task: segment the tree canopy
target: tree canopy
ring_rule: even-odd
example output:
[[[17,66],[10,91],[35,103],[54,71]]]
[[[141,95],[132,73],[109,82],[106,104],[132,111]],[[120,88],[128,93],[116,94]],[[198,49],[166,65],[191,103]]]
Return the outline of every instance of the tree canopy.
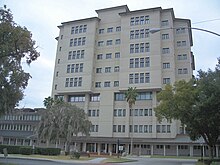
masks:
[[[48,142],[53,141],[57,141],[60,139],[64,139],[67,145],[69,145],[71,141],[73,136],[77,137],[79,135],[88,136],[90,131],[91,126],[91,122],[88,120],[84,110],[72,104],[61,101],[55,103],[44,111],[43,115],[42,113],[42,117],[37,129],[38,138],[44,140]],[[69,148],[68,146],[66,149]]]
[[[22,27],[16,24],[13,20],[13,16],[10,10],[5,7],[0,8],[0,114],[1,114],[14,108],[23,97],[24,89],[28,86],[28,81],[31,77],[31,75],[25,72],[22,68],[22,62],[24,58],[28,65],[33,61],[35,61],[40,55],[35,45],[35,41],[32,39],[32,35],[30,31],[28,31],[26,27]]]
[[[187,131],[189,135],[192,140],[196,140],[202,137],[209,147],[210,155],[213,158],[213,149],[218,142],[218,139],[220,135],[220,73],[220,57],[218,63],[214,71],[210,69],[206,72],[207,71],[198,70],[198,77],[193,79],[188,82],[183,80],[176,82],[173,86],[167,85],[164,90],[157,95],[157,99],[161,102],[155,109],[156,115],[160,120],[164,117],[168,119],[176,119],[181,121],[186,127]]]

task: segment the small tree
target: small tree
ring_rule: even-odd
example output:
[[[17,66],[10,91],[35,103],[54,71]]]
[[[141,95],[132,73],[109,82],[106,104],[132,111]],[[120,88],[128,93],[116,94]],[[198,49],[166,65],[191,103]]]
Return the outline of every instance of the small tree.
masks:
[[[38,138],[41,139],[46,140],[48,143],[53,140],[57,141],[61,138],[65,140],[65,150],[69,152],[69,147],[70,143],[72,140],[73,136],[78,136],[81,132],[81,135],[89,135],[90,127],[91,127],[91,123],[86,117],[86,115],[83,109],[81,109],[76,106],[66,102],[58,101],[45,111],[42,115],[42,117],[37,130]]]
[[[132,108],[136,101],[137,95],[138,97],[137,91],[135,86],[135,88],[131,87],[130,86],[126,92],[125,91],[125,96],[127,103],[128,101],[129,106],[129,110],[131,110],[132,112],[132,121],[131,119],[132,127],[131,142],[131,146],[130,151],[131,155],[133,152],[133,110]]]
[[[206,143],[209,147],[209,152],[210,158],[213,158],[214,154],[213,153],[214,149],[220,135],[220,73],[220,58],[219,62],[216,67],[215,71],[209,70],[205,72],[201,70],[198,73],[198,78],[187,82],[183,80],[175,83],[174,86],[168,85],[164,88],[166,89],[162,91],[156,96],[160,102],[159,107],[158,105],[155,110],[157,118],[161,119],[164,117],[168,119],[176,119],[181,121],[185,125],[191,139],[195,140],[202,137]]]
[[[36,41],[32,40],[32,35],[30,31],[28,31],[26,27],[22,27],[16,24],[13,20],[13,16],[10,10],[5,7],[0,8],[0,114],[3,114],[8,111],[12,109],[17,105],[19,101],[23,99],[24,94],[23,93],[28,84],[28,80],[31,78],[30,74],[25,72],[22,68],[21,64],[23,59],[26,59],[27,64],[29,64],[37,59],[40,55],[35,44]]]

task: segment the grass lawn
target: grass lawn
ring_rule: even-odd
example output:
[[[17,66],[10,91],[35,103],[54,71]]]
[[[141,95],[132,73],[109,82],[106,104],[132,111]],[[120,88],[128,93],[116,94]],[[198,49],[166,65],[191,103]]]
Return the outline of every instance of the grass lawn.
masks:
[[[14,154],[10,154],[13,156],[23,157],[36,158],[51,159],[60,160],[74,160],[69,158],[71,157],[68,155],[69,156],[61,155],[56,156],[42,155],[28,155]],[[94,158],[90,157],[87,157],[81,156],[83,157],[79,157],[81,158],[76,160],[83,160],[81,161],[86,160],[90,160]]]
[[[133,160],[125,158],[119,157],[120,158],[114,157],[110,157],[108,158],[104,160],[103,159],[103,163],[120,163],[129,162],[133,162],[137,160]]]

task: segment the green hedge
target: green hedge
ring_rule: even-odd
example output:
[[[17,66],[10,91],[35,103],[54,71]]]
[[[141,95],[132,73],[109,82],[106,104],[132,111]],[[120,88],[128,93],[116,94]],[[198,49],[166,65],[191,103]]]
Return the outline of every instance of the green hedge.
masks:
[[[35,147],[34,152],[31,146],[22,146],[6,145],[0,145],[0,153],[3,154],[3,149],[6,148],[7,148],[8,154],[20,154],[29,155],[33,153],[43,155],[60,155],[60,153],[61,149],[59,148],[47,148]]]
[[[46,155],[60,155],[60,153],[61,149],[59,148],[44,148],[36,147],[35,150],[35,154]]]

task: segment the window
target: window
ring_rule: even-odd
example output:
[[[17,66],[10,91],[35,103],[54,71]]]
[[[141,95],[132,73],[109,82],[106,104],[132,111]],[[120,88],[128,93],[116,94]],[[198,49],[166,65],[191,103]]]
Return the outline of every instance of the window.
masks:
[[[133,84],[134,82],[134,74],[129,74],[129,84]]]
[[[123,93],[115,93],[114,97],[115,95],[115,101],[124,101],[125,99],[125,94]]]
[[[168,20],[164,20],[162,21],[161,22],[161,26],[168,26],[169,25],[169,21]]]
[[[135,58],[135,68],[139,68],[139,58]]]
[[[118,87],[119,85],[119,81],[114,81],[114,87]]]
[[[130,25],[134,25],[134,17],[131,17],[130,20]]]
[[[184,69],[178,69],[178,74],[188,74],[188,69],[186,68],[182,68]]]
[[[114,72],[119,72],[119,66],[115,66],[114,68]]]
[[[130,44],[130,53],[134,53],[134,44]]]
[[[135,30],[135,39],[138,39],[139,37],[139,30]]]
[[[71,34],[74,34],[75,27],[72,27],[71,30]]]
[[[115,58],[120,58],[120,52],[116,52],[115,54]]]
[[[113,125],[113,132],[116,132],[116,125]]]
[[[145,60],[145,67],[150,67],[150,57],[146,57]]]
[[[145,24],[149,24],[150,23],[149,16],[145,16]]]
[[[130,68],[134,68],[134,59],[130,59]]]
[[[161,126],[160,125],[156,125],[156,132],[159,133],[161,132]]]
[[[107,46],[112,45],[112,40],[107,40],[106,46],[107,44]]]
[[[138,25],[139,23],[139,17],[135,17],[135,25]]]
[[[70,39],[70,47],[74,46],[73,45],[73,39]]]
[[[102,68],[96,68],[96,73],[102,73]]]
[[[143,125],[139,125],[139,133],[143,133]]]
[[[104,81],[104,87],[110,87],[110,81],[106,81],[105,83]]]
[[[170,63],[163,63],[163,69],[171,68],[170,67]]]
[[[141,29],[140,32],[140,38],[144,38],[145,37],[144,33],[144,29]]]
[[[103,34],[104,33],[104,29],[99,29],[99,34]]]
[[[144,73],[140,73],[140,83],[144,83]]]
[[[122,31],[121,30],[121,26],[117,26],[119,27],[116,27],[116,32]]]
[[[71,95],[70,95],[68,100],[70,101],[68,102],[84,102],[85,100],[85,96],[83,95],[73,95],[75,96]]]
[[[92,102],[96,102],[100,101],[100,94],[91,94],[90,97],[90,101]]]
[[[135,44],[135,53],[139,53],[139,44]]]
[[[167,133],[171,133],[171,128],[170,130],[171,126],[169,125],[167,125]]]
[[[87,30],[87,25],[84,25],[83,28],[83,32],[84,34]]]
[[[140,46],[140,53],[144,53],[144,43],[141,43]]]
[[[140,100],[151,100],[152,98],[152,92],[139,92],[137,98],[135,99]]]
[[[182,34],[186,32],[186,28],[177,28],[176,30],[176,34]]]
[[[180,60],[186,60],[187,58],[187,54],[181,54],[177,56],[177,59]]]
[[[130,32],[130,39],[134,39],[134,30],[133,30],[131,31]]]
[[[110,73],[111,71],[111,67],[105,67],[105,73]]]
[[[170,39],[169,38],[169,34],[162,34],[162,40]]]
[[[109,27],[111,28],[107,28],[107,33],[109,33],[113,32],[113,27]]]
[[[98,54],[97,57],[98,61],[99,60],[103,58],[103,54]]]
[[[181,47],[186,46],[186,41],[177,41],[177,47]]]
[[[145,29],[145,36],[146,38],[149,37],[149,29]]]
[[[96,88],[100,88],[101,86],[101,82],[95,82],[95,86]]]
[[[99,46],[104,46],[104,41],[98,41],[98,46],[101,47]]]
[[[140,19],[140,24],[143,25],[144,23],[144,16],[141,16]]]
[[[78,38],[78,45],[79,47],[82,43],[82,38]]]
[[[121,43],[120,39],[116,39],[115,42],[116,45],[119,45]]]
[[[145,52],[150,52],[150,43],[145,43]]]
[[[70,65],[67,65],[67,73],[70,73]]]
[[[112,54],[111,53],[107,53],[106,55],[106,59],[111,59],[112,58]]]
[[[150,73],[145,73],[145,83],[150,83]]]
[[[83,37],[82,40],[82,45],[85,45],[86,37]]]
[[[170,78],[163,78],[163,84],[170,84]]]
[[[162,48],[162,54],[169,54],[170,53],[170,49],[168,48]]]

